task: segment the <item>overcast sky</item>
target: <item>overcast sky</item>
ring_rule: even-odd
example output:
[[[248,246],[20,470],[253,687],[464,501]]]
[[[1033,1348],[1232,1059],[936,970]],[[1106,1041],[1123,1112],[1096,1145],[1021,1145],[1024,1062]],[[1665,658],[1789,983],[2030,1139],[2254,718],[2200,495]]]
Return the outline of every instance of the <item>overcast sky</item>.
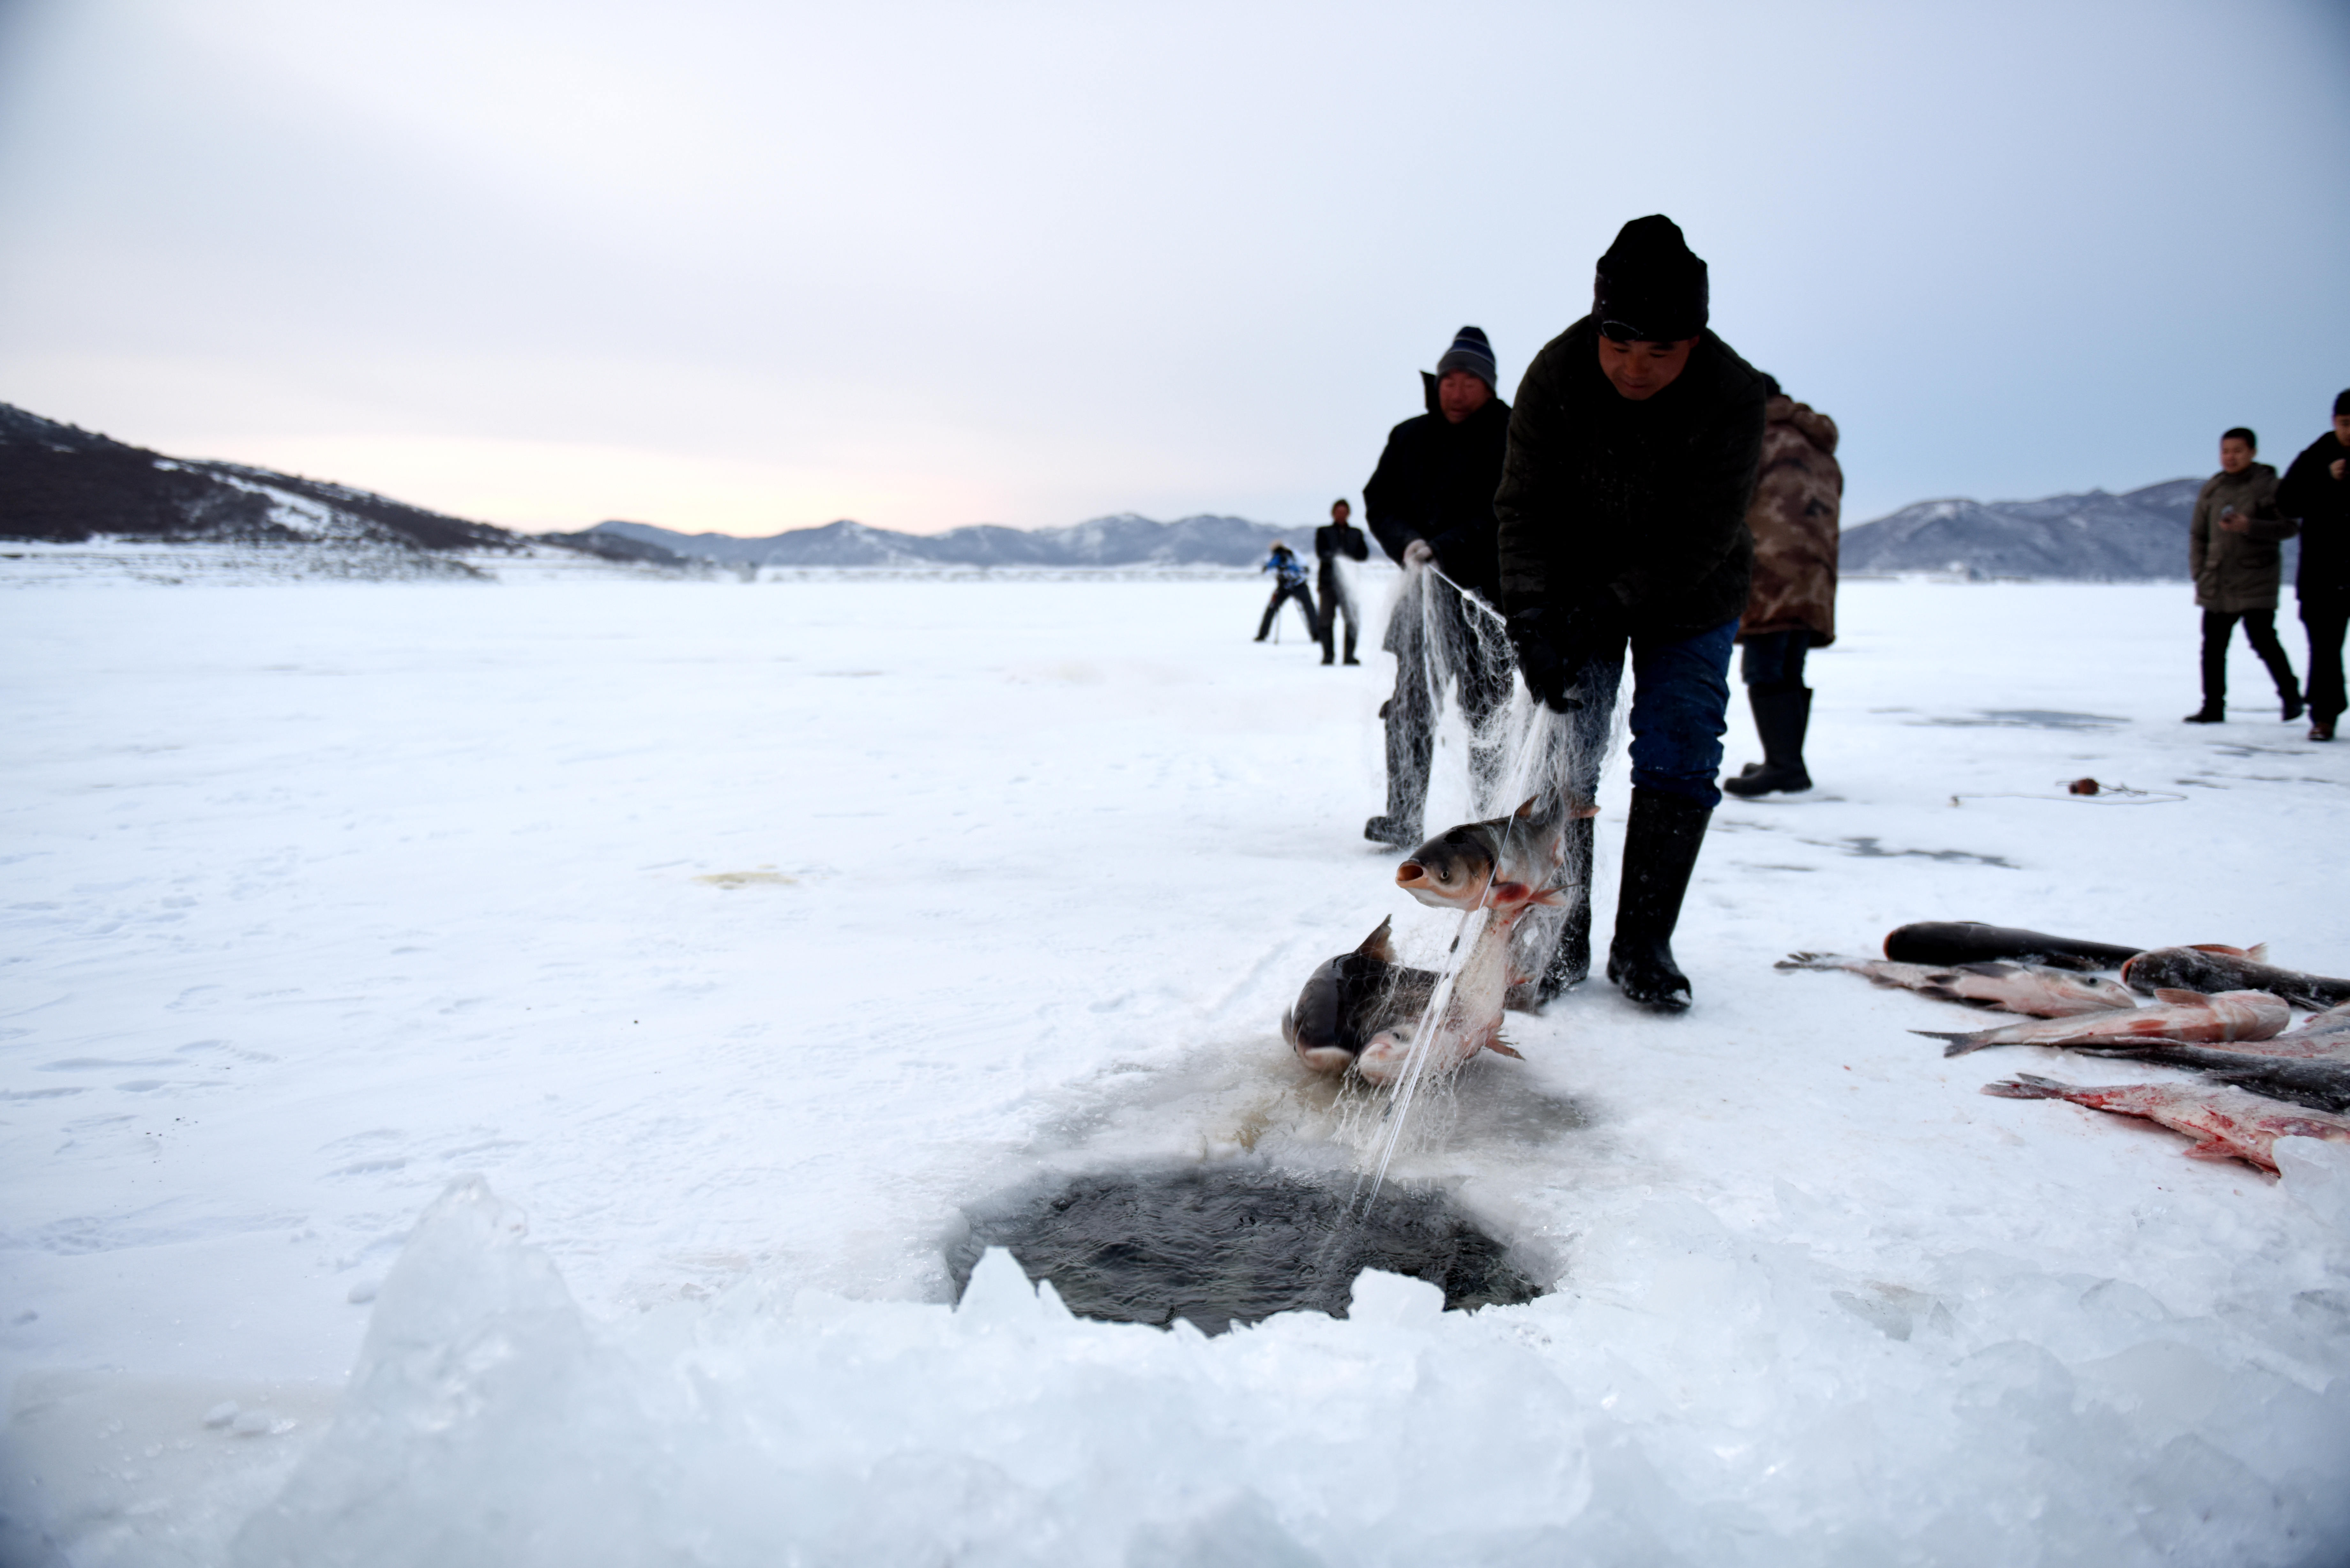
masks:
[[[1369,475],[1388,427],[1419,410],[1418,378],[1466,321],[1492,334],[1508,396],[1535,349],[1587,309],[1593,261],[1627,218],[1665,211],[1711,265],[1715,329],[1843,427],[1848,525],[1928,496],[2020,497],[2210,472],[2220,430],[2250,422],[2279,463],[2320,431],[2350,372],[2350,6],[2338,0],[2101,5],[819,5],[294,0],[0,0],[0,400],[159,450],[294,469],[513,527],[580,527],[608,517],[755,535],[844,517],[921,532],[983,520],[1033,527],[1118,511],[1309,521]]]

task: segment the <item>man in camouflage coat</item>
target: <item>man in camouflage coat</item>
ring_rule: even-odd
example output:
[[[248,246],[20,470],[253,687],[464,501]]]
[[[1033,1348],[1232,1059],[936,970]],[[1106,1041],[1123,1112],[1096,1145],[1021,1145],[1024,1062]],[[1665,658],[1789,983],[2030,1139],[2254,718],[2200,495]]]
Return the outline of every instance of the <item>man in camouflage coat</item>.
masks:
[[[1775,791],[1795,793],[1812,787],[1803,753],[1813,695],[1802,680],[1806,652],[1834,642],[1842,474],[1835,453],[1839,432],[1831,418],[1789,398],[1770,379],[1762,455],[1757,490],[1746,519],[1754,542],[1753,577],[1737,639],[1742,646],[1742,674],[1765,758],[1721,784],[1729,793],[1748,798]]]

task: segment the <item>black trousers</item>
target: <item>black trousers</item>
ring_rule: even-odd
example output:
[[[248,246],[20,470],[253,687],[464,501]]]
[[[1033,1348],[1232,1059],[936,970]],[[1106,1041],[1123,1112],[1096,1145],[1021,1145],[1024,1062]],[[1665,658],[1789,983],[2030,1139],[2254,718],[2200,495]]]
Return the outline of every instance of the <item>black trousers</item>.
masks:
[[[1276,618],[1284,603],[1292,598],[1295,598],[1305,619],[1308,638],[1318,638],[1319,627],[1314,599],[1305,582],[1285,580],[1278,583],[1262,618],[1256,639],[1262,641],[1271,633]]]
[[[2299,688],[2288,659],[2275,631],[2273,610],[2227,612],[2205,610],[2202,617],[2201,674],[2205,707],[2216,709],[2223,705],[2226,693],[2226,660],[2232,630],[2238,620],[2242,621],[2248,641],[2266,666],[2281,698],[2298,693]]]
[[[1334,633],[1336,621],[1343,614],[1345,624],[1345,658],[1351,661],[1355,658],[1357,640],[1357,608],[1335,562],[1326,560],[1320,566],[1318,585],[1321,597],[1321,615],[1319,636],[1326,662],[1334,656]]]
[[[2299,611],[2309,639],[2307,701],[2313,718],[2331,725],[2346,711],[2343,659],[2345,629],[2350,628],[2350,593],[2303,597]]]
[[[1809,629],[1796,628],[1754,636],[1742,645],[1742,680],[1746,686],[1765,691],[1802,689],[1804,662],[1812,640]]]

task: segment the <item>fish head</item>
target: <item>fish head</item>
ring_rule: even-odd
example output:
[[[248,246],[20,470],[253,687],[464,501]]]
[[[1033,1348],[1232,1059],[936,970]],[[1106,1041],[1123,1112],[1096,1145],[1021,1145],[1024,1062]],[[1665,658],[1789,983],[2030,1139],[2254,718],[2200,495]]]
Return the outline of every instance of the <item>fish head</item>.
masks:
[[[1396,883],[1425,905],[1466,909],[1479,908],[1492,881],[1495,866],[1494,823],[1478,823],[1458,826],[1423,843],[1397,868]]]

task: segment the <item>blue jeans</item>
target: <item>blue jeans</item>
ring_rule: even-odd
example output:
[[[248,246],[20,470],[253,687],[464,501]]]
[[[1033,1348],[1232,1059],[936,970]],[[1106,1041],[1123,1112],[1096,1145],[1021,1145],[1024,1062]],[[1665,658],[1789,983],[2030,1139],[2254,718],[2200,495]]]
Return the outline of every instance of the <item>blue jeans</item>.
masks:
[[[1786,690],[1802,688],[1804,659],[1812,641],[1809,629],[1799,628],[1750,638],[1742,646],[1742,676],[1746,686],[1768,690]]]
[[[1633,696],[1629,718],[1632,785],[1681,795],[1711,810],[1722,798],[1715,782],[1721,763],[1729,695],[1728,670],[1738,621],[1733,619],[1704,632],[1678,639],[1634,636],[1627,640],[1633,670]],[[1573,716],[1577,742],[1577,791],[1587,799],[1595,791],[1625,658],[1624,643],[1594,658],[1580,685],[1587,703]]]

